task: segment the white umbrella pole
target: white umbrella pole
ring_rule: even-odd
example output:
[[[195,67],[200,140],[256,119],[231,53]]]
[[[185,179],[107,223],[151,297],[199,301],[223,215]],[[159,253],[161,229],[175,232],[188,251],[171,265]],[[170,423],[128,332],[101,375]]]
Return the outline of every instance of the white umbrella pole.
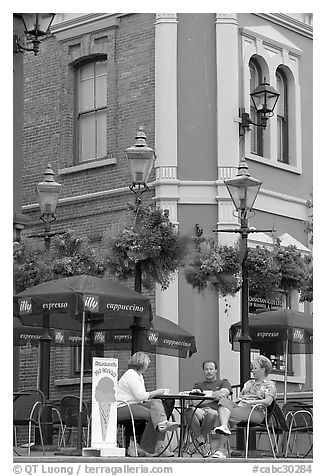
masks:
[[[81,452],[82,450],[82,421],[83,399],[83,389],[84,367],[84,357],[85,335],[85,311],[83,311],[82,318],[82,342],[81,346],[80,373],[80,395],[79,406],[78,429],[78,448]]]
[[[285,366],[284,385],[284,404],[286,403],[287,399],[287,387],[288,369],[288,352],[289,344],[288,331],[285,345]]]

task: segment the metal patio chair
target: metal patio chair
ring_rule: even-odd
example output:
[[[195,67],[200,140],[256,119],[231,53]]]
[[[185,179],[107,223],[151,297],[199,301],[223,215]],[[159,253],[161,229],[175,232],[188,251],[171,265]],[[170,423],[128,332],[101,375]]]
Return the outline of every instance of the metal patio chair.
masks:
[[[293,450],[298,447],[298,435],[307,435],[309,448],[303,455],[305,457],[312,452],[313,445],[313,441],[312,437],[313,433],[313,416],[312,412],[307,409],[297,407],[296,402],[288,402],[284,404],[282,409],[285,416],[288,427],[288,434],[285,452],[285,457],[288,457],[290,452],[292,457],[295,454],[298,458],[303,456],[298,451],[298,448],[296,451]]]
[[[66,446],[70,439],[73,433],[73,429],[78,430],[79,406],[80,398],[74,395],[69,395],[62,398],[60,402],[59,410],[63,427],[62,437],[59,441],[59,450],[61,447],[62,443]],[[90,432],[90,418],[87,403],[83,400],[82,407],[82,433],[84,446],[88,446],[89,442]],[[68,439],[66,437],[68,431]],[[86,430],[86,436],[84,435]]]
[[[41,417],[45,404],[45,396],[43,392],[35,388],[25,388],[23,393],[16,398],[13,404],[13,416],[14,436],[15,446],[17,446],[17,427],[26,426],[28,427],[28,455],[30,455],[31,447],[35,442],[35,428],[37,428],[39,432],[41,441],[43,454],[44,454],[44,443],[41,422]],[[32,443],[32,430],[34,427],[34,443]]]

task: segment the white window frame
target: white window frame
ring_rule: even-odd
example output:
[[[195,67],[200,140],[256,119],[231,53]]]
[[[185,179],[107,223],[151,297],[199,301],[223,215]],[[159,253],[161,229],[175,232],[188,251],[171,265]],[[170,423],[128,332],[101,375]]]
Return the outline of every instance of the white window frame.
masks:
[[[260,162],[277,168],[300,174],[302,173],[301,120],[301,97],[299,79],[299,61],[302,51],[294,45],[289,43],[285,37],[271,27],[257,31],[252,28],[240,28],[242,56],[242,75],[243,79],[240,92],[240,107],[244,107],[246,112],[250,112],[250,78],[249,61],[253,58],[259,62],[263,77],[276,89],[276,72],[278,67],[282,66],[283,71],[286,71],[288,87],[288,99],[289,109],[288,113],[289,127],[289,164],[277,161],[277,114],[269,119],[267,127],[264,133],[264,156],[259,156],[251,153],[251,143],[250,134],[245,134],[244,138],[245,156],[254,161]],[[266,32],[266,36],[261,33]]]
[[[94,58],[77,66],[75,71],[76,89],[76,123],[75,127],[76,135],[75,158],[78,165],[105,159],[107,158],[107,123],[105,119],[105,130],[102,145],[104,148],[104,154],[99,154],[97,153],[100,143],[98,138],[99,132],[97,117],[98,114],[103,114],[104,112],[106,118],[107,116],[108,105],[106,97],[106,105],[96,106],[96,63],[105,63],[107,68],[107,60],[102,58]],[[79,107],[81,100],[80,96],[81,92],[81,83],[80,78],[81,68],[91,65],[94,69],[94,73],[93,80],[94,84],[93,93],[94,93],[93,100],[93,104],[91,108],[79,111]],[[81,144],[82,138],[82,134],[81,127],[83,118],[89,117],[90,115],[94,115],[94,136],[93,138],[95,150],[95,155],[86,159],[82,158]],[[107,69],[105,75],[107,85]]]

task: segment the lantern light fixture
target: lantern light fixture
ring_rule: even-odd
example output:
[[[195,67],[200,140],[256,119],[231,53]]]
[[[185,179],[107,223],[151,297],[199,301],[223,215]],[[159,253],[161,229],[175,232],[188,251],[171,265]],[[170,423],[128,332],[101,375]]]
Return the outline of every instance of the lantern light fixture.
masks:
[[[132,183],[130,186],[130,190],[135,193],[140,198],[141,193],[148,190],[147,182],[148,180],[156,158],[155,150],[149,147],[146,142],[146,135],[141,125],[136,135],[136,141],[134,145],[127,148],[125,152],[130,172]]]
[[[56,220],[55,212],[57,205],[62,186],[54,180],[54,173],[51,167],[51,164],[48,164],[47,168],[44,174],[44,180],[37,185],[36,190],[38,198],[40,208],[41,212],[41,220],[45,222],[52,222]]]
[[[56,14],[54,13],[18,13],[14,16],[20,17],[23,23],[24,27],[24,32],[25,36],[29,36],[31,39],[33,47],[31,48],[27,48],[20,43],[20,37],[14,32],[13,39],[13,50],[15,54],[22,51],[33,51],[35,56],[38,54],[40,45],[40,37],[44,36],[49,33],[49,30],[52,23]]]
[[[244,157],[241,157],[239,166],[237,174],[235,178],[228,179],[224,181],[227,188],[230,196],[234,204],[236,211],[242,215],[247,215],[249,210],[251,212],[259,191],[262,184],[262,182],[250,176],[250,174],[248,170],[248,166]]]
[[[268,119],[274,115],[274,111],[280,94],[266,81],[265,77],[263,83],[257,86],[250,94],[252,102],[254,106],[258,121],[257,123],[253,122],[248,113],[242,108],[240,110],[240,116],[241,120],[240,125],[240,135],[243,135],[245,129],[249,130],[251,124],[252,125],[266,129],[268,121]]]

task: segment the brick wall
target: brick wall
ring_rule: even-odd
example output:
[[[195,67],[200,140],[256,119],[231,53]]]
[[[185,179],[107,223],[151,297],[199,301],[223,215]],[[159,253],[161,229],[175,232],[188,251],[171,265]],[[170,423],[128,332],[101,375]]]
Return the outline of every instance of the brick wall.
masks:
[[[70,37],[60,41],[54,35],[42,41],[41,50],[38,56],[24,54],[24,128],[22,189],[23,205],[36,204],[35,185],[42,180],[47,163],[51,163],[57,181],[62,184],[61,198],[85,197],[68,203],[59,203],[57,210],[57,220],[52,227],[53,231],[70,228],[78,232],[90,235],[97,244],[104,231],[111,227],[117,228],[124,220],[127,201],[133,201],[133,197],[128,189],[130,178],[124,152],[125,148],[134,144],[139,125],[144,125],[148,145],[154,147],[154,116],[155,112],[154,97],[154,28],[155,14],[140,14],[120,15],[115,27]],[[106,55],[108,66],[107,156],[117,158],[117,164],[60,175],[57,170],[75,166],[74,147],[74,66],[89,55]],[[79,385],[55,386],[55,380],[71,377],[71,349],[51,348],[50,398],[59,398],[66,393],[79,394]],[[29,353],[22,347],[20,366],[20,387],[36,385],[38,348],[32,348]],[[29,207],[23,211],[30,222],[21,235],[44,231],[38,209]],[[155,388],[155,356],[151,356],[152,363],[144,377],[149,390]],[[126,370],[130,352],[119,352],[119,374]],[[111,190],[113,194],[87,200],[87,194]],[[85,384],[85,398],[91,397],[90,384]],[[150,202],[154,192],[148,192],[144,200]],[[125,192],[114,193],[114,189],[126,188]],[[155,293],[148,294],[154,306]],[[110,352],[104,354],[112,356]]]

